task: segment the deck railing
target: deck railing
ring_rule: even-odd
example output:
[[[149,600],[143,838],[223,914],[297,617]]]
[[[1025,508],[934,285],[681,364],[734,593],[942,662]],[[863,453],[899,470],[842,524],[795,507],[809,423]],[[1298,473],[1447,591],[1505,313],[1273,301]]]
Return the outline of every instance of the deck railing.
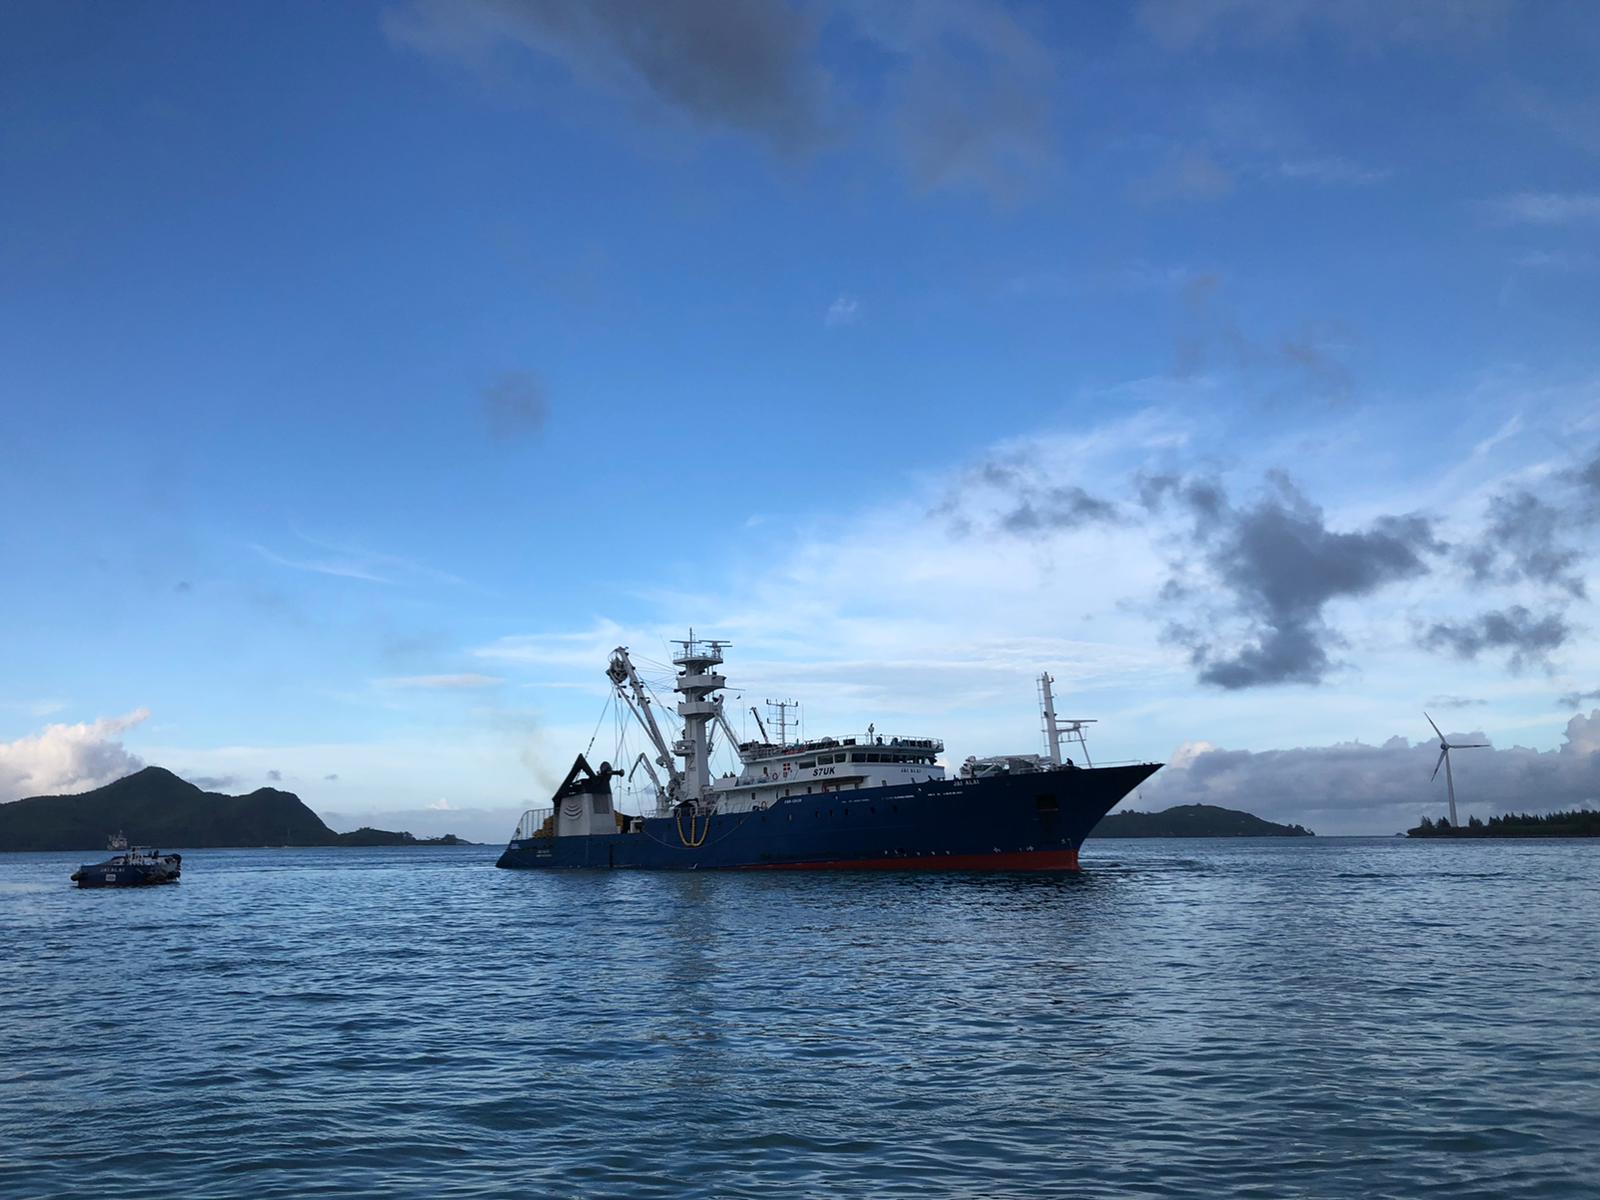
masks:
[[[520,819],[513,840],[523,840],[533,837],[553,837],[554,807],[543,807],[526,810]]]

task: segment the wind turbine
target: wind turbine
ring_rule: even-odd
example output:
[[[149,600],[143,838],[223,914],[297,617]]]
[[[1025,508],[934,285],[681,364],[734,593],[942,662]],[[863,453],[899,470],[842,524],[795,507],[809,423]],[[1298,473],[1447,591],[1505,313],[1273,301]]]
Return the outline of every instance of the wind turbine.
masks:
[[[1440,756],[1430,777],[1430,783],[1436,778],[1441,764],[1445,768],[1449,801],[1449,819],[1452,830],[1458,828],[1453,776],[1450,765],[1449,753],[1452,749],[1487,748],[1488,744],[1478,743],[1453,744],[1448,742],[1430,716],[1423,712],[1439,738]]]

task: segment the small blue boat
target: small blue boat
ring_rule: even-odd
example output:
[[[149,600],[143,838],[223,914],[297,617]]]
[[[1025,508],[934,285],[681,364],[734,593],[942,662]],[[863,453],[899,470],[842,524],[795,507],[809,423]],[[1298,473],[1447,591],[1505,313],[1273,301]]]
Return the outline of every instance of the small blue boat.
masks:
[[[101,863],[82,865],[70,878],[81,888],[108,887],[137,887],[178,882],[181,872],[181,855],[175,853],[163,854],[158,850],[129,847],[125,839],[119,835],[112,839],[109,848],[120,851]]]

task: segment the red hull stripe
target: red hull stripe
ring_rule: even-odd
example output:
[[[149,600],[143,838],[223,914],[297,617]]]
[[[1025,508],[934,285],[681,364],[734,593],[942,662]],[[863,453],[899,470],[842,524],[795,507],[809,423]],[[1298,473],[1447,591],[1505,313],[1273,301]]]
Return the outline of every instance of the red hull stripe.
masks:
[[[751,864],[741,869],[774,870],[914,870],[921,871],[948,870],[971,871],[1070,871],[1079,869],[1078,850],[1060,850],[958,855],[931,855],[893,858],[856,859],[810,862]]]

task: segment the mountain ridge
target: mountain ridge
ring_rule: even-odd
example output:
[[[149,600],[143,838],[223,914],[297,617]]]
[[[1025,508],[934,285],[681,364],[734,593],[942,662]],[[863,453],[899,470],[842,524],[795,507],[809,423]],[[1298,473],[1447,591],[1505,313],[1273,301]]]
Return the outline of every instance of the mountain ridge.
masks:
[[[0,851],[44,851],[102,849],[110,837],[121,832],[134,844],[188,849],[263,846],[296,846],[458,844],[452,834],[440,839],[417,839],[407,832],[364,829],[348,835],[334,832],[294,793],[266,786],[238,796],[208,791],[160,766],[148,766],[132,774],[82,793],[33,796],[0,805]]]
[[[1178,805],[1160,812],[1114,811],[1101,820],[1091,834],[1095,837],[1242,837],[1263,836],[1286,837],[1315,836],[1311,831],[1297,824],[1288,825],[1271,822],[1247,812],[1202,804]]]

